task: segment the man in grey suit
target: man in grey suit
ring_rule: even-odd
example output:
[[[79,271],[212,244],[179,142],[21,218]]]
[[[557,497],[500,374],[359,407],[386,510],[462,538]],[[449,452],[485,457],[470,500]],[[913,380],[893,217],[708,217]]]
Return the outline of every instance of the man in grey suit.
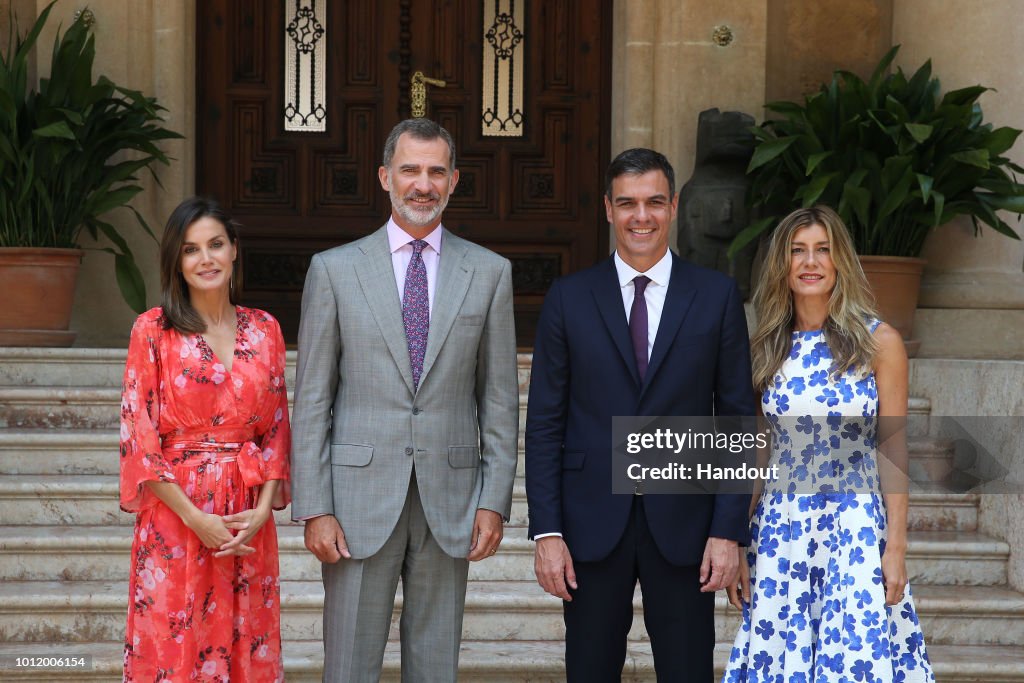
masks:
[[[510,262],[443,229],[440,216],[458,180],[453,141],[446,130],[425,118],[400,122],[387,138],[379,179],[394,208],[387,224],[364,238],[313,256],[303,292],[293,424],[292,476],[294,520],[305,520],[305,545],[322,561],[325,592],[325,680],[352,683],[379,680],[399,576],[404,587],[401,626],[402,681],[456,681],[468,564],[495,554],[502,537],[502,522],[509,518],[517,449],[518,392]]]

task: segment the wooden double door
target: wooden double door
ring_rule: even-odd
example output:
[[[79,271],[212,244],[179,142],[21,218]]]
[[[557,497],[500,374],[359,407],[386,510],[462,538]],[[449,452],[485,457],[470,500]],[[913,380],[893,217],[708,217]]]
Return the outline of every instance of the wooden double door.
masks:
[[[416,71],[446,84],[426,86],[426,115],[444,125],[455,138],[460,181],[444,215],[445,227],[512,260],[519,345],[530,347],[542,298],[554,278],[592,264],[608,253],[608,231],[602,203],[603,173],[609,157],[611,0],[197,0],[197,192],[218,198],[242,225],[242,301],[277,315],[289,341],[295,341],[303,281],[312,253],[367,235],[386,221],[391,202],[376,180],[385,136],[397,121],[409,117],[414,98],[410,92]],[[483,131],[492,95],[511,95],[513,88],[521,88],[518,134],[494,136]],[[321,130],[287,130],[300,89]],[[521,68],[520,80],[495,82],[500,57],[487,59],[486,50],[502,51],[507,63],[513,47]],[[306,71],[295,77],[285,65],[305,58]],[[319,68],[311,59],[316,50],[322,50]]]

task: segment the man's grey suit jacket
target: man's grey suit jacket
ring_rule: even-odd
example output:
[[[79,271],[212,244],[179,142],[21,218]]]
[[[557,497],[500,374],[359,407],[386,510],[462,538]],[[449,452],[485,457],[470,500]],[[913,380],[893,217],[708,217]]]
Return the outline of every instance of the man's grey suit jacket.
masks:
[[[294,412],[292,460],[293,520],[331,513],[341,522],[352,557],[360,560],[376,553],[389,537],[404,506],[413,465],[426,519],[441,549],[455,558],[468,554],[476,509],[485,508],[509,518],[517,455],[518,389],[510,261],[444,230],[420,388],[414,392],[407,344],[386,227],[364,238],[313,256],[306,278],[302,302]]]

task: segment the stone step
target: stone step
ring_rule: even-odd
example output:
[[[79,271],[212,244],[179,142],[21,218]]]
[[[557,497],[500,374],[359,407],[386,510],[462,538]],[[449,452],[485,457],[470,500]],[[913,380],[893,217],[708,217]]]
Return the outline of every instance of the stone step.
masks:
[[[0,520],[8,524],[44,525],[49,524],[82,525],[133,525],[135,516],[118,508],[119,484],[116,475],[79,473],[61,474],[4,474],[0,470]],[[529,523],[524,480],[520,477],[515,480],[513,491],[513,501],[510,521],[512,525],[523,526]],[[291,524],[290,510],[275,511],[275,518],[280,525]],[[95,467],[100,459],[88,456],[84,459]],[[107,452],[106,459],[116,461],[117,456]],[[6,457],[0,453],[0,464]],[[103,464],[104,469],[109,469],[109,464]]]
[[[126,357],[126,349],[95,348],[61,349],[0,347],[0,386],[120,386],[123,376]]]
[[[27,582],[5,581],[0,587],[0,631],[6,641],[51,641],[82,642],[119,639],[123,631],[128,601],[128,582]],[[1003,587],[918,586],[913,591],[927,644],[1010,645],[1024,643],[1024,595]],[[474,640],[513,641],[556,641],[564,639],[561,601],[544,593],[535,582],[491,582],[471,581],[467,593],[463,635]],[[282,638],[288,640],[316,640],[322,638],[323,589],[319,581],[282,581]],[[716,596],[716,641],[732,641],[740,624],[740,613],[726,604],[724,591]],[[628,638],[632,643],[649,640],[644,625],[639,588],[634,599],[634,622]],[[398,618],[402,602],[399,589],[389,637],[398,639]]]
[[[68,387],[76,386],[121,388],[126,357],[126,349],[86,348],[56,349],[38,348],[0,347],[0,386],[45,386]],[[517,357],[520,385],[524,392],[528,386],[529,374],[532,362],[532,353],[519,353]],[[289,387],[294,385],[295,377],[296,351],[287,351],[286,382]]]
[[[91,429],[95,430],[114,429],[119,428],[121,395],[120,388],[101,386],[0,386],[0,428],[23,430],[74,430]],[[522,395],[519,402],[520,410],[520,431],[519,448],[522,449],[522,431],[525,427],[526,413],[526,396]],[[294,396],[293,387],[288,385],[289,412],[293,409]]]
[[[89,430],[35,430],[0,430],[0,509],[5,513],[0,519],[9,524],[133,524],[133,516],[117,510],[118,490],[117,474],[118,466],[116,434]],[[916,492],[912,493],[907,528],[914,530],[955,530],[968,531],[977,529],[979,494]],[[528,519],[524,478],[521,472],[514,483],[511,524],[526,526]],[[287,523],[289,515],[278,513],[278,522]]]
[[[464,640],[460,652],[459,683],[559,683],[565,680],[564,665],[564,643],[555,641],[521,641],[503,642]],[[91,683],[116,683],[121,681],[123,643],[118,640],[86,643],[0,643],[0,663],[11,663],[16,656],[33,655],[43,657],[90,657],[91,666],[88,670],[0,668],[4,681],[53,683],[71,681],[87,681]],[[1024,679],[1024,652],[1013,646],[938,645],[927,648],[938,681],[942,683],[1021,683]],[[320,641],[285,641],[282,646],[288,683],[321,683],[324,646]],[[622,683],[656,683],[649,643],[629,643],[622,679]],[[381,683],[398,683],[400,676],[399,643],[389,640],[385,652]],[[699,683],[718,683],[728,658],[730,643],[718,643],[714,652],[716,680]]]
[[[130,564],[131,529],[124,526],[0,526],[0,577],[13,580],[124,580]],[[975,532],[913,531],[908,534],[908,570],[913,585],[924,584],[971,586],[1001,585],[1007,581],[1007,561],[1010,546],[1005,542]],[[527,539],[525,527],[507,527],[500,551],[493,557],[471,565],[470,578],[478,580],[533,580],[534,543]],[[296,524],[278,527],[281,577],[291,580],[320,580],[320,563],[304,548],[302,528]]]

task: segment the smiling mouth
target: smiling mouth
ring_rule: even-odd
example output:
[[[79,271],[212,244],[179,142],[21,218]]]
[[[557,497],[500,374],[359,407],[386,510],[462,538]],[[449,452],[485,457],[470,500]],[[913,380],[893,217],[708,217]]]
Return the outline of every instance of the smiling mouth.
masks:
[[[817,282],[823,280],[824,276],[821,275],[806,274],[799,276],[800,280],[808,282]]]
[[[426,206],[440,200],[438,195],[431,194],[429,195],[411,195],[406,197],[405,200],[413,205]]]
[[[650,234],[654,232],[654,228],[630,228],[629,230],[632,234],[639,235],[646,235]]]

